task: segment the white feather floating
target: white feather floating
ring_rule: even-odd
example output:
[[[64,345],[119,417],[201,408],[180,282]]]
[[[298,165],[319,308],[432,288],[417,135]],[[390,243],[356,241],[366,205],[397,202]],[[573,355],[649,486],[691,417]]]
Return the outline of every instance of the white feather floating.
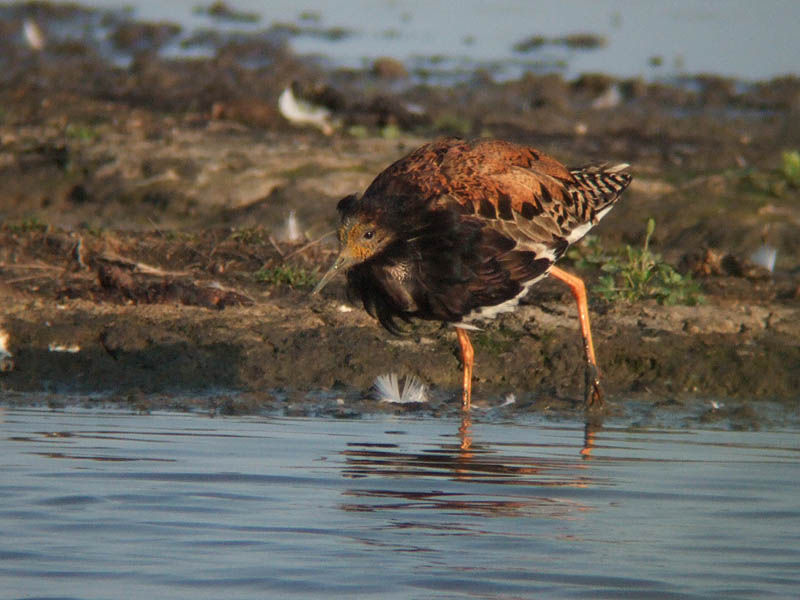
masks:
[[[404,384],[401,392],[398,375],[396,373],[380,374],[375,380],[372,387],[373,394],[379,401],[403,404],[428,402],[427,389],[423,382],[415,376],[404,376]]]

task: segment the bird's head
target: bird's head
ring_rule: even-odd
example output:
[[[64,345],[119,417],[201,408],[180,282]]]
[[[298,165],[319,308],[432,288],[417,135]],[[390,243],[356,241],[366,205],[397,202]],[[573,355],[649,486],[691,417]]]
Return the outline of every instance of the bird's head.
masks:
[[[375,221],[374,217],[361,214],[343,216],[343,221],[337,232],[339,241],[339,254],[333,265],[325,274],[311,293],[316,294],[337,274],[356,264],[366,261],[386,247],[394,238],[392,232]]]

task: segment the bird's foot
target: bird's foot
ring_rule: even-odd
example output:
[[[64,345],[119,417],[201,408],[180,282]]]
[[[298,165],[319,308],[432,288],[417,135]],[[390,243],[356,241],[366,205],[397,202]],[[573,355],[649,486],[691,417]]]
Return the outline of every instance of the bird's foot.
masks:
[[[600,382],[600,376],[596,364],[587,361],[585,375],[585,404],[587,408],[598,408],[602,406],[604,396]]]

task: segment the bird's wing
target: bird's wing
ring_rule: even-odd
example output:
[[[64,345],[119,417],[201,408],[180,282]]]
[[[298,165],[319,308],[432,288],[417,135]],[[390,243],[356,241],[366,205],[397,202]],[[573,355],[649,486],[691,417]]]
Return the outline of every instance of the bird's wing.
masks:
[[[623,170],[626,165],[611,167],[598,166],[569,169],[553,158],[533,148],[499,140],[488,139],[467,141],[456,138],[445,138],[423,146],[390,166],[377,177],[364,194],[364,201],[385,207],[388,199],[395,197],[402,200],[404,210],[413,215],[425,210],[456,209],[464,215],[475,215],[499,230],[511,234],[519,243],[552,244],[567,240],[568,244],[576,241],[600,219],[630,181],[630,175]]]
[[[622,165],[615,167],[588,167],[570,170],[553,158],[532,148],[498,140],[479,140],[465,146],[452,148],[443,161],[442,168],[447,184],[447,197],[456,199],[466,210],[486,219],[490,225],[517,235],[512,236],[520,243],[528,242],[551,244],[566,239],[569,244],[578,239],[605,214],[604,210],[614,202],[630,180]]]

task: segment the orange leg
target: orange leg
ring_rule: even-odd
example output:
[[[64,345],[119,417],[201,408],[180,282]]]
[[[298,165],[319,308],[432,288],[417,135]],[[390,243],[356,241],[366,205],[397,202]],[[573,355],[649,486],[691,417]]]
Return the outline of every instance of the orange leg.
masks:
[[[470,411],[471,399],[471,392],[472,376],[474,360],[474,351],[470,341],[466,330],[456,326],[457,337],[461,348],[463,368],[463,386],[462,409],[466,411]]]
[[[550,269],[550,274],[568,285],[577,303],[580,323],[584,344],[587,365],[586,374],[586,381],[585,398],[587,406],[601,405],[603,397],[600,384],[594,348],[592,340],[588,309],[586,290],[582,279],[554,266]]]

